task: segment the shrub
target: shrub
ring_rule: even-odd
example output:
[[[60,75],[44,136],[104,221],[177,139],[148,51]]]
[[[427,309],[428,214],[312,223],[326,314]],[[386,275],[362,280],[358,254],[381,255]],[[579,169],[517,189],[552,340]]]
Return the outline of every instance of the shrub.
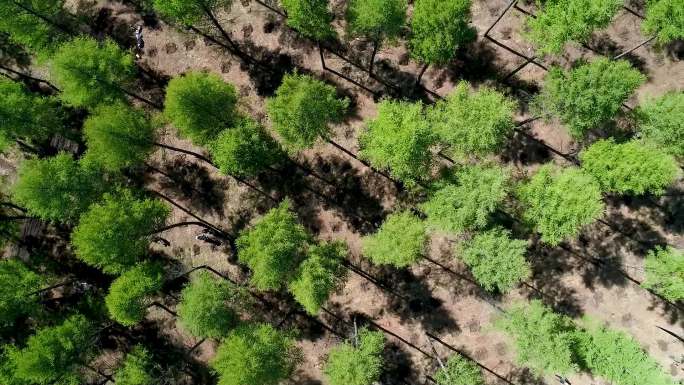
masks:
[[[684,299],[684,253],[671,247],[666,248],[657,248],[649,252],[645,260],[645,271],[646,279],[641,285],[648,289],[651,289],[671,301],[676,301]]]
[[[444,368],[440,368],[435,375],[435,380],[438,385],[485,385],[484,379],[480,368],[472,361],[464,357],[457,353],[454,353],[447,361]]]
[[[639,125],[639,130],[642,137],[646,142],[651,142],[663,150],[681,159],[684,159],[684,131],[681,130],[681,122],[684,121],[684,92],[670,92],[658,98],[654,99],[648,101],[638,108],[636,113]]]
[[[373,263],[382,265],[387,264],[392,265],[399,268],[408,266],[414,263],[423,255],[427,238],[424,223],[417,217],[408,211],[390,214],[377,232],[362,239],[363,245],[363,254],[369,258]]]
[[[280,147],[276,141],[265,131],[263,127],[253,120],[249,119],[244,119],[233,128],[222,131],[210,145],[210,149],[213,160],[223,173],[248,177],[255,176],[283,158]]]
[[[316,315],[331,293],[334,290],[340,285],[344,277],[345,273],[342,263],[349,251],[345,243],[338,242],[320,244],[309,247],[307,259],[299,266],[299,270],[294,278],[288,285],[288,289],[293,295],[296,301],[301,304],[308,313],[312,315]]]
[[[40,289],[41,283],[41,277],[24,265],[21,261],[13,259],[4,259],[0,261],[0,290],[0,328],[11,326],[17,318],[35,313],[39,306],[38,301],[38,296],[34,294]]]
[[[475,40],[477,31],[470,25],[471,17],[470,9],[472,0],[416,0],[414,4],[412,23],[412,33],[409,43],[411,56],[424,63],[442,65],[448,63],[455,55],[457,49]]]
[[[307,37],[316,40],[326,40],[335,36],[335,32],[330,24],[333,20],[333,16],[328,7],[329,0],[280,0],[281,5],[287,13],[286,24]]]
[[[115,383],[118,385],[151,385],[155,384],[157,379],[153,373],[153,364],[151,355],[145,348],[140,345],[136,345],[126,356],[120,368],[115,372],[114,377]]]
[[[645,33],[651,35],[656,35],[658,43],[662,44],[666,44],[679,39],[684,39],[684,1],[680,0],[648,0],[647,3],[645,19],[642,24],[642,28]]]
[[[329,354],[324,368],[324,372],[331,385],[370,385],[379,379],[382,370],[383,360],[382,353],[384,349],[385,342],[385,338],[382,332],[375,332],[365,329],[361,329],[358,334],[358,344],[356,345],[347,342],[332,349]]]
[[[161,267],[155,264],[147,263],[145,264],[140,264],[124,272],[112,282],[105,300],[107,308],[112,319],[125,326],[132,326],[138,323],[144,318],[150,295],[160,290],[163,284],[163,271]]]

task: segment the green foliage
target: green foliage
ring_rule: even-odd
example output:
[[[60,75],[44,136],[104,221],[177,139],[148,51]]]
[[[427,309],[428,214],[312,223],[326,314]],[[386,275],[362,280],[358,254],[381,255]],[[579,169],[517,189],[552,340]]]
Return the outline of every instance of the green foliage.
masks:
[[[61,114],[55,105],[54,101],[50,98],[32,95],[22,84],[11,80],[2,78],[0,82],[0,124],[0,135],[9,140],[17,138],[41,141],[49,139],[50,135],[62,129]]]
[[[423,255],[427,238],[424,223],[417,217],[409,211],[394,213],[387,217],[385,221],[376,233],[363,238],[363,254],[367,257],[375,264],[388,264],[399,268],[408,266],[416,262]]]
[[[429,174],[432,163],[432,155],[429,148],[436,142],[436,137],[433,133],[423,113],[423,104],[413,102],[384,100],[378,104],[378,116],[367,123],[367,128],[359,139],[361,147],[360,156],[370,161],[374,166],[384,169],[390,169],[390,173],[395,177],[410,185]]]
[[[433,193],[428,201],[420,206],[427,215],[428,226],[442,231],[458,233],[467,230],[473,230],[481,228],[487,225],[489,217],[503,201],[506,197],[509,189],[510,170],[496,166],[483,166],[476,165],[465,167],[457,172],[455,176],[458,183],[452,184],[445,184]]]
[[[415,0],[414,5],[412,23],[412,35],[409,42],[411,56],[424,63],[442,65],[447,63],[455,56],[457,49],[475,40],[477,31],[470,25],[471,17],[470,9],[472,0]]]
[[[34,384],[78,385],[83,383],[79,375],[78,371],[90,354],[93,345],[91,340],[93,331],[92,325],[83,315],[74,315],[67,319],[60,325],[40,329],[28,339],[25,347],[21,349],[11,348],[6,352],[7,360],[12,370],[14,379],[17,383]]]
[[[489,291],[508,292],[521,282],[531,276],[531,268],[525,257],[527,246],[527,240],[510,239],[510,231],[500,228],[495,228],[476,235],[462,246],[461,258],[470,268],[477,282]]]
[[[152,372],[153,364],[151,355],[142,345],[136,345],[126,356],[121,366],[114,375],[114,380],[117,385],[152,385],[157,382]]]
[[[267,324],[256,324],[254,325],[245,325],[231,332],[219,347],[216,356],[212,362],[212,366],[219,376],[218,385],[276,385],[292,373],[299,359],[300,354],[291,337]]]
[[[348,4],[346,17],[349,32],[353,36],[363,36],[368,37],[374,41],[379,42],[386,38],[392,40],[399,36],[404,25],[406,17],[406,11],[407,7],[406,0],[351,0]]]
[[[282,151],[277,142],[266,132],[262,126],[252,119],[243,119],[233,128],[222,131],[210,145],[212,159],[223,173],[242,176],[255,176],[270,166],[282,159]]]
[[[595,177],[602,186],[603,191],[639,195],[646,193],[658,195],[662,194],[664,189],[674,183],[679,174],[679,167],[675,159],[654,146],[645,145],[637,141],[633,141],[617,144],[611,140],[601,140],[594,143],[580,154],[583,171]]]
[[[684,159],[684,130],[681,129],[684,118],[684,92],[670,92],[658,98],[654,99],[648,101],[638,108],[636,113],[639,124],[639,130],[643,139],[648,142],[652,142],[661,149],[681,159]]]
[[[661,44],[666,44],[678,39],[684,39],[684,1],[680,0],[647,0],[646,17],[642,24],[642,28],[645,33],[651,35],[657,35],[657,41]]]
[[[105,169],[111,171],[117,171],[124,168],[142,164],[151,151],[154,134],[154,128],[143,112],[129,107],[123,103],[113,103],[97,107],[84,123],[84,134],[88,149],[87,158],[93,161]]]
[[[331,349],[326,363],[324,368],[324,372],[328,379],[331,385],[370,385],[379,379],[382,370],[383,360],[382,353],[384,349],[385,342],[385,338],[382,332],[376,331],[370,331],[364,328],[358,332],[358,345],[347,342]]]
[[[237,326],[241,320],[237,311],[244,307],[246,300],[246,294],[236,286],[227,281],[218,279],[205,270],[196,274],[188,285],[184,287],[181,293],[181,300],[178,306],[179,323],[187,330],[194,335],[201,338],[218,338],[225,337],[231,329]]]
[[[101,43],[90,37],[77,37],[61,45],[53,55],[50,68],[51,74],[61,91],[60,98],[67,104],[77,107],[93,108],[100,104],[107,104],[126,98],[122,88],[132,81],[135,73],[134,59],[131,54],[120,49],[116,43],[110,40],[106,40]]]
[[[328,137],[330,132],[329,123],[340,121],[348,107],[350,101],[346,98],[338,99],[334,87],[310,76],[294,73],[285,76],[274,97],[267,101],[267,111],[274,128],[283,139],[287,148],[294,152],[311,147],[319,137]]]
[[[344,277],[345,271],[341,263],[349,252],[346,244],[339,242],[332,242],[319,245],[313,245],[309,248],[307,259],[301,264],[295,277],[288,285],[288,289],[293,295],[296,301],[301,304],[308,313],[312,315],[316,315],[331,293],[334,290],[340,285]]]
[[[527,304],[518,304],[514,306],[501,318],[495,322],[495,326],[513,338],[516,349],[517,359],[519,363],[529,367],[539,374],[551,373],[566,374],[578,370],[576,351],[575,352],[578,337],[576,327],[570,318],[556,314],[545,306],[537,299]]]
[[[138,199],[129,190],[121,190],[115,194],[105,194],[101,203],[94,204],[82,215],[78,224],[72,234],[72,244],[75,249],[76,256],[88,264],[102,269],[105,273],[112,274],[120,273],[136,263],[146,253],[149,242],[149,234],[163,225],[170,211],[161,201],[150,199]]]
[[[538,4],[543,2],[542,12],[538,12],[535,18],[531,17],[526,20],[529,31],[525,34],[528,39],[538,46],[540,54],[556,54],[561,53],[566,43],[570,41],[582,43],[588,39],[594,30],[607,27],[614,16],[623,4],[623,0],[555,0],[541,1],[537,0]]]
[[[304,258],[305,250],[310,237],[302,225],[298,223],[296,216],[290,209],[290,202],[287,198],[277,207],[272,209],[251,228],[242,233],[237,240],[238,256],[239,260],[249,266],[252,271],[251,283],[260,290],[278,290],[294,277],[298,266]]]
[[[525,220],[534,225],[535,229],[540,232],[542,241],[554,246],[566,239],[577,235],[583,227],[590,224],[603,214],[604,205],[602,201],[600,186],[594,178],[575,168],[559,169],[550,164],[541,167],[529,182],[519,187],[518,196],[525,209],[523,216]]]
[[[16,203],[26,208],[30,214],[47,220],[62,221],[70,221],[76,218],[89,207],[91,203],[99,199],[105,189],[103,176],[100,171],[83,165],[73,159],[69,154],[61,153],[51,158],[25,160],[20,166],[18,173],[18,179],[13,188],[13,198]]]
[[[286,24],[305,36],[315,40],[324,40],[335,37],[336,33],[330,24],[334,17],[328,8],[329,0],[280,0],[281,5],[287,14]]]
[[[435,379],[438,385],[485,385],[484,379],[479,367],[472,361],[464,357],[457,353],[450,356],[445,365],[445,368],[441,368],[435,375]]]
[[[552,68],[546,78],[542,91],[535,99],[534,103],[537,110],[543,114],[547,113],[557,118],[568,127],[570,134],[577,139],[581,139],[591,129],[598,128],[612,119],[619,111],[621,106],[640,85],[645,81],[646,77],[633,68],[628,62],[623,60],[613,61],[606,58],[602,58],[589,63],[585,63],[567,72],[558,67]]]
[[[206,144],[213,140],[220,132],[236,123],[237,115],[236,109],[237,95],[233,85],[225,82],[216,74],[204,72],[188,72],[183,76],[172,78],[166,89],[166,94],[164,114],[179,130],[182,135],[188,138],[194,143],[200,145]]]
[[[39,54],[45,54],[53,50],[58,43],[65,39],[65,33],[53,23],[65,26],[64,0],[29,0],[7,1],[0,1],[0,32],[4,32],[10,35],[13,41]],[[50,23],[39,16],[45,17]]]
[[[38,307],[38,296],[33,293],[38,291],[41,287],[41,277],[26,267],[21,261],[14,259],[2,259],[0,262],[0,295],[0,328],[4,327],[11,326],[17,318],[34,313]]]
[[[163,269],[159,265],[151,263],[139,264],[124,272],[113,281],[105,298],[105,302],[111,318],[125,326],[132,326],[138,323],[144,318],[150,295],[160,290],[163,284]]]
[[[652,290],[671,301],[676,301],[684,299],[684,253],[671,247],[666,248],[657,248],[649,252],[645,260],[645,269],[646,278],[642,285],[644,287]]]
[[[446,99],[438,101],[436,105],[428,111],[428,116],[435,132],[439,137],[457,156],[462,157],[470,155],[483,156],[499,150],[513,131],[514,126],[513,117],[516,107],[516,103],[497,91],[487,87],[482,87],[476,91],[470,91],[468,82],[461,81]]]
[[[155,11],[164,16],[178,21],[187,25],[194,24],[204,21],[209,16],[206,12],[213,12],[218,9],[223,8],[228,8],[232,4],[233,0],[153,0],[153,7]]]

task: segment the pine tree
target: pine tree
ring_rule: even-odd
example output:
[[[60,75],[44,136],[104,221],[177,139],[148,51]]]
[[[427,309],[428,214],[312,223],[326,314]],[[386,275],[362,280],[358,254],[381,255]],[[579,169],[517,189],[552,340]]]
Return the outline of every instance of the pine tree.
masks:
[[[427,237],[424,223],[417,217],[409,211],[405,211],[392,214],[387,218],[378,231],[374,234],[366,236],[362,239],[363,249],[363,254],[367,257],[375,264],[383,265],[386,264],[400,268],[408,266],[418,261],[424,253],[426,245]]]
[[[636,114],[639,126],[639,132],[644,141],[652,143],[661,149],[681,159],[684,159],[684,131],[681,130],[681,125],[684,120],[684,92],[670,92],[660,97],[647,101],[637,109]]]
[[[163,273],[163,269],[159,265],[151,263],[139,264],[124,272],[112,282],[107,295],[105,301],[110,317],[119,323],[125,326],[132,326],[138,323],[144,318],[147,306],[151,302],[150,296],[161,289],[164,280]]]
[[[454,353],[447,361],[443,368],[441,368],[435,375],[435,380],[438,385],[485,385],[484,379],[480,368],[472,361],[464,357],[457,353]]]
[[[656,35],[658,43],[662,44],[666,44],[679,39],[684,39],[684,1],[680,0],[648,0],[646,3],[646,16],[642,26],[643,31],[647,34],[652,35]]]
[[[37,292],[40,288],[42,280],[40,276],[31,270],[24,264],[20,261],[16,259],[4,259],[0,261],[0,291],[0,329],[6,327],[11,326],[17,318],[35,313],[39,306]]]
[[[354,343],[347,342],[332,349],[329,354],[324,368],[324,372],[331,385],[370,385],[378,380],[382,371],[383,359],[382,354],[385,344],[385,338],[382,332],[368,330],[364,328],[359,331],[356,337],[358,341]]]
[[[335,37],[336,34],[330,23],[332,22],[333,16],[329,9],[329,0],[280,0],[281,5],[287,14],[287,25],[309,38],[320,41]]]
[[[455,56],[457,49],[475,40],[477,31],[470,25],[471,19],[471,0],[415,0],[411,25],[412,32],[409,44],[411,56],[423,63],[428,64],[443,65],[447,63]]]
[[[153,366],[152,357],[148,350],[140,345],[136,345],[125,357],[121,365],[114,375],[114,380],[117,385],[152,385],[157,382],[157,378],[154,373]]]
[[[0,31],[9,34],[14,42],[26,47],[35,53],[42,57],[54,50],[59,43],[65,40],[72,30],[67,20],[64,8],[64,0],[5,0],[0,3]]]
[[[678,301],[684,298],[684,252],[669,247],[667,248],[657,248],[650,251],[646,257],[644,267],[646,278],[642,285],[644,287],[652,290],[671,301]]]

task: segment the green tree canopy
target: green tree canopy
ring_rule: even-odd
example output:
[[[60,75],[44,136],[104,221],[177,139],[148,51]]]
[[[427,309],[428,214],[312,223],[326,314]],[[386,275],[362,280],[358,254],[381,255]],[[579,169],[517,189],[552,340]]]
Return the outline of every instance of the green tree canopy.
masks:
[[[53,50],[57,44],[66,38],[66,32],[59,27],[68,28],[65,18],[64,0],[21,0],[13,1],[5,0],[0,3],[0,32],[4,32],[10,35],[12,40],[38,54],[46,54]]]
[[[135,73],[134,60],[131,53],[121,50],[115,42],[107,40],[101,43],[90,37],[77,37],[61,45],[52,57],[50,71],[57,85],[61,89],[60,98],[67,104],[77,107],[93,108],[100,104],[107,104],[126,98],[122,88],[132,81]]]
[[[334,87],[310,76],[296,73],[285,75],[281,84],[276,91],[275,96],[267,101],[267,111],[274,128],[282,138],[288,150],[295,152],[312,146],[321,137],[328,137],[330,133],[329,123],[339,122],[347,110],[349,103],[347,98],[341,99],[337,98],[336,91]]]
[[[387,39],[393,40],[398,37],[405,23],[407,6],[406,0],[352,0],[348,3],[346,16],[348,31],[353,36],[362,36],[367,37],[377,42]]]
[[[121,365],[114,375],[114,380],[117,385],[152,385],[156,383],[157,379],[154,375],[152,357],[148,350],[140,345],[136,345],[125,357]]]
[[[657,41],[661,44],[666,44],[678,39],[684,39],[684,1],[680,0],[648,0],[646,3],[646,16],[645,20],[642,24],[643,31],[648,34],[657,36]]]
[[[500,150],[508,137],[512,134],[514,126],[513,116],[516,108],[516,103],[497,91],[487,87],[482,87],[476,91],[471,91],[468,83],[462,80],[446,99],[438,101],[436,105],[428,111],[428,116],[434,131],[444,143],[450,147],[457,157],[464,157],[472,155],[483,156]]]
[[[589,225],[602,215],[604,208],[604,204],[602,200],[600,186],[595,179],[576,168],[560,169],[550,164],[541,167],[528,183],[523,184],[518,190],[518,196],[525,210],[523,214],[524,219],[535,226],[536,231],[541,232],[541,240],[552,245],[556,245],[568,238],[576,236],[584,226]]]
[[[576,327],[570,318],[555,313],[546,307],[539,300],[534,300],[527,304],[521,303],[511,307],[506,314],[495,322],[495,326],[512,337],[516,352],[518,362],[533,369],[537,374],[556,373],[563,375],[579,370],[576,349],[578,336]]]
[[[17,318],[34,313],[38,307],[38,296],[33,294],[41,288],[42,280],[40,276],[31,270],[24,264],[20,261],[15,259],[4,259],[0,261],[0,296],[0,328],[11,326]]]
[[[252,324],[243,326],[231,332],[219,347],[216,356],[212,362],[212,366],[219,376],[218,385],[276,385],[291,374],[299,360],[300,353],[291,337],[267,324]]]
[[[647,288],[652,290],[671,301],[676,301],[684,299],[684,252],[670,247],[666,248],[657,248],[649,252],[645,260],[645,267],[644,267],[646,278],[642,285]]]
[[[242,176],[255,176],[259,173],[283,158],[282,150],[279,145],[265,130],[262,126],[252,119],[242,119],[234,128],[223,130],[209,146],[214,161],[223,173]]]
[[[485,385],[484,379],[480,368],[472,361],[464,357],[457,353],[454,353],[447,361],[444,368],[440,368],[435,375],[435,379],[438,385]]]
[[[392,265],[399,268],[408,266],[416,262],[423,254],[425,250],[427,238],[425,230],[425,224],[416,216],[409,211],[394,213],[388,216],[378,231],[374,234],[363,237],[362,241],[363,247],[363,254],[370,259],[373,263],[382,265],[387,264]]]
[[[654,146],[645,145],[637,140],[618,144],[611,140],[601,140],[596,142],[582,152],[580,156],[583,171],[595,177],[602,186],[603,191],[639,195],[646,193],[661,195],[665,188],[673,184],[679,175],[679,166],[674,158]]]
[[[94,331],[92,324],[82,315],[74,315],[65,320],[61,325],[41,328],[27,340],[25,347],[20,349],[11,347],[6,350],[7,365],[12,368],[12,378],[18,384],[38,384],[75,385],[83,383],[78,371],[89,357],[92,350],[92,335]]]
[[[537,46],[540,54],[556,54],[561,53],[566,43],[572,41],[580,43],[586,42],[594,30],[607,27],[617,12],[623,4],[623,0],[548,0],[546,1],[537,1],[538,4],[543,2],[542,11],[537,13],[536,17],[531,17],[527,19],[528,32],[524,35]]]
[[[224,81],[216,74],[204,72],[189,72],[184,75],[171,79],[166,89],[165,107],[164,112],[166,116],[182,135],[188,138],[195,144],[204,145],[210,142],[223,130],[231,127],[236,123],[237,115],[236,107],[237,101],[237,96],[234,86]]]
[[[32,159],[23,161],[19,167],[18,178],[13,188],[12,194],[15,202],[28,210],[30,214],[47,220],[62,221],[70,221],[75,219],[93,203],[100,198],[105,189],[104,178],[100,171],[77,162],[68,153],[61,153],[53,157],[41,159]]]
[[[287,198],[277,207],[272,209],[251,228],[243,232],[236,241],[238,250],[238,257],[241,262],[247,264],[252,271],[251,283],[260,290],[278,290],[294,277],[298,267],[305,256],[306,248],[310,238],[303,226],[299,224],[295,215],[290,209],[291,202]]]
[[[72,234],[71,242],[75,249],[76,256],[88,264],[102,269],[105,273],[112,274],[120,273],[132,266],[147,252],[150,233],[159,228],[163,225],[169,213],[169,209],[161,201],[150,199],[140,199],[136,197],[128,190],[121,190],[114,194],[105,194],[102,202],[93,204],[81,217],[79,222]]]
[[[154,9],[160,14],[188,25],[198,23],[203,21],[209,16],[207,12],[213,12],[218,9],[230,7],[234,0],[152,0]]]
[[[391,175],[410,185],[428,175],[433,161],[430,149],[436,141],[436,137],[433,133],[423,113],[423,104],[413,102],[384,100],[378,104],[378,114],[376,118],[367,122],[366,127],[359,140],[361,147],[360,156],[368,160],[376,167],[390,170]]]
[[[320,41],[334,37],[336,34],[331,24],[333,16],[328,8],[329,4],[329,0],[280,0],[280,4],[287,13],[287,17],[286,21],[287,25],[309,38]]]
[[[521,282],[531,276],[530,264],[524,259],[527,248],[527,240],[511,239],[510,231],[500,228],[496,228],[475,235],[471,240],[466,241],[459,256],[471,269],[473,275],[479,284],[489,291],[508,292]]]
[[[218,279],[204,270],[194,275],[190,283],[184,287],[181,293],[181,300],[178,306],[179,321],[183,328],[187,330],[195,336],[202,338],[219,338],[224,337],[241,322],[238,311],[245,307],[247,300],[245,293],[239,288],[227,281]]]
[[[684,130],[681,129],[684,118],[684,92],[679,92],[670,92],[658,98],[649,100],[637,109],[636,113],[639,124],[639,130],[642,137],[645,141],[652,142],[660,148],[677,157],[684,160]]]
[[[475,165],[465,167],[457,171],[455,175],[456,183],[450,183],[438,184],[438,188],[421,207],[426,214],[428,227],[448,232],[460,233],[466,230],[473,230],[486,227],[491,213],[504,201],[510,188],[510,179],[509,170],[498,166],[485,166]]]
[[[324,368],[324,372],[331,385],[370,385],[378,380],[382,371],[383,359],[382,354],[385,344],[385,338],[382,332],[377,331],[373,331],[363,328],[358,333],[358,343],[353,344],[348,341],[331,349]]]
[[[582,139],[589,130],[599,127],[614,118],[619,111],[621,106],[640,85],[645,81],[646,77],[633,68],[628,62],[623,60],[613,61],[606,58],[601,58],[589,63],[582,64],[566,72],[558,67],[553,67],[547,75],[542,91],[535,99],[534,103],[537,110],[542,114],[548,114],[557,118],[568,127],[570,134],[577,139]]]
[[[105,300],[107,308],[112,319],[125,326],[132,326],[138,323],[144,318],[150,295],[160,290],[163,284],[164,278],[163,269],[159,265],[151,263],[139,264],[124,272],[112,282]]]
[[[414,5],[412,23],[412,33],[409,43],[411,56],[424,63],[442,65],[447,63],[455,56],[457,49],[475,40],[477,31],[470,25],[471,17],[471,0],[415,0]]]
[[[339,242],[332,242],[318,245],[313,245],[309,247],[307,258],[302,262],[296,275],[292,281],[288,284],[288,289],[293,295],[296,301],[301,304],[308,313],[312,315],[316,315],[322,306],[327,300],[330,295],[343,281],[345,274],[345,270],[342,265],[342,261],[345,259],[349,252],[346,244]]]

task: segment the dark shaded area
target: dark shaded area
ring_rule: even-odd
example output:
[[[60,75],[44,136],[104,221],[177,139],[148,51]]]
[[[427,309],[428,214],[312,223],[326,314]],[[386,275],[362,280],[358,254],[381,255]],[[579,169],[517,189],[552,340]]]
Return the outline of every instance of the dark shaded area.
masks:
[[[608,34],[604,32],[605,33],[594,33],[587,43],[587,48],[598,54],[608,57],[615,57],[632,48],[631,46],[623,46],[612,40]],[[639,49],[621,57],[621,59],[630,62],[631,65],[642,73],[648,76],[648,70],[646,67],[646,61],[635,53],[638,51],[646,48],[640,47]]]
[[[15,66],[23,69],[27,67],[31,64],[31,58],[29,53],[21,46],[13,42],[8,34],[0,32],[0,65],[11,67]]]
[[[501,154],[501,158],[503,162],[514,162],[522,165],[543,164],[548,162],[552,159],[552,155],[550,151],[538,141],[520,133],[515,132],[506,144]]]
[[[502,70],[497,66],[498,58],[496,50],[483,39],[480,38],[468,45],[457,50],[455,57],[447,66],[447,74],[448,78],[453,84],[464,80],[469,82],[473,85],[477,85],[494,78],[500,78],[502,74]]]
[[[405,385],[409,380],[409,382],[418,380],[412,368],[412,362],[410,356],[407,351],[400,346],[396,342],[390,341],[385,346],[382,355],[384,359],[383,371],[380,377],[380,383],[387,385]]]
[[[665,45],[664,49],[666,53],[671,59],[676,60],[684,60],[684,40],[676,40]]]

